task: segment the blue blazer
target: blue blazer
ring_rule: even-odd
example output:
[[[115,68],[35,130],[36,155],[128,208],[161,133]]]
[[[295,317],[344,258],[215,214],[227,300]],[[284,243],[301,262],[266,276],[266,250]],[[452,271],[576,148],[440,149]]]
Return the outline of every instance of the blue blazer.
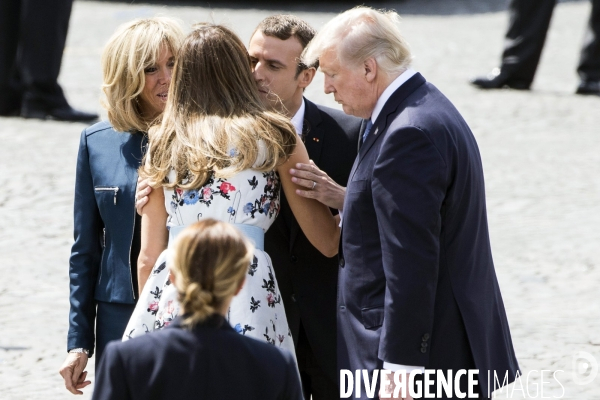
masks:
[[[135,304],[136,296],[132,276],[130,261],[130,254],[135,222],[135,193],[138,175],[137,171],[141,162],[147,137],[141,133],[130,134],[115,131],[108,122],[100,122],[84,130],[81,135],[77,164],[74,206],[74,240],[70,260],[70,320],[68,336],[68,349],[79,348],[94,349],[96,306],[96,301],[130,304]]]
[[[512,382],[518,369],[504,307],[492,259],[487,220],[483,170],[477,143],[467,124],[448,99],[417,73],[401,86],[387,101],[360,150],[351,172],[345,199],[340,258],[338,307],[339,367],[352,370],[381,368],[382,362],[447,370],[479,368],[481,393],[487,395],[487,371],[493,371]]]
[[[175,399],[290,400],[302,400],[303,396],[295,363],[290,353],[281,351],[273,346],[239,334],[220,316],[215,315],[195,327],[191,331],[183,328],[179,317],[167,328],[124,342],[113,341],[107,345],[96,374],[95,390],[92,399],[97,400],[114,400],[137,399],[144,400]]]

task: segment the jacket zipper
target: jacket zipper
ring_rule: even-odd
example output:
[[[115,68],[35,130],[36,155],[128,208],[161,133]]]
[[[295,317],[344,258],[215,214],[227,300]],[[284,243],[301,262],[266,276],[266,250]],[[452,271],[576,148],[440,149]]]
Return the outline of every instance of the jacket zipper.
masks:
[[[106,228],[103,228],[102,231],[102,253],[104,254],[106,247]],[[101,264],[99,270],[99,275],[98,284],[100,284],[102,276],[102,267]]]
[[[114,187],[103,186],[99,187],[94,187],[95,191],[113,191],[114,193],[114,205],[118,204],[117,203],[117,194],[119,190],[119,187]]]

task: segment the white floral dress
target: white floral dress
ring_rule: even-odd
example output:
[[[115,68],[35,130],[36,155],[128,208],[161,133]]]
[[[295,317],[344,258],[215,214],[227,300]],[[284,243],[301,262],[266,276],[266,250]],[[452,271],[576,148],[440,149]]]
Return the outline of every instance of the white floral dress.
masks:
[[[276,172],[265,172],[249,169],[243,171],[228,179],[210,178],[202,188],[194,190],[165,189],[165,205],[168,212],[167,227],[187,226],[203,218],[212,218],[232,223],[256,226],[266,231],[278,215],[280,207],[279,200],[280,182]],[[293,341],[287,322],[283,305],[270,258],[264,251],[257,249],[249,269],[243,289],[232,301],[227,317],[229,322],[238,333],[287,349],[294,355]],[[168,249],[161,254],[143,289],[135,309],[125,331],[123,341],[167,326],[180,312],[175,288],[168,279],[167,256]]]

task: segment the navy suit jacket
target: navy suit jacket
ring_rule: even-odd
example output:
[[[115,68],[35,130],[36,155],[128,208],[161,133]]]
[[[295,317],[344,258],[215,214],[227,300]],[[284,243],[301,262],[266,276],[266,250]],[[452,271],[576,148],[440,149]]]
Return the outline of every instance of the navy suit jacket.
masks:
[[[336,309],[338,257],[327,258],[312,245],[303,233],[282,191],[280,214],[266,234],[265,241],[265,250],[271,257],[284,305],[288,322],[294,341],[298,342],[300,324],[302,324],[314,354],[321,368],[334,383],[338,381],[336,346]],[[361,120],[355,117],[349,116],[340,111],[317,105],[305,99],[305,111],[303,127],[303,139],[309,156],[319,168],[323,170],[340,185],[346,186],[351,168],[357,153],[357,143]]]
[[[110,342],[107,346],[96,374],[95,390],[92,399],[97,400],[112,400],[139,399],[148,400],[171,399],[224,399],[273,400],[278,399],[303,400],[302,392],[294,360],[290,354],[273,346],[244,336],[234,331],[223,317],[214,315],[206,321],[197,325],[191,331],[181,327],[181,319],[177,318],[169,327],[125,342]]]
[[[360,150],[351,172],[345,199],[340,261],[338,311],[339,358],[340,368],[357,369],[380,369],[383,362],[440,369],[478,368],[482,378],[491,370],[503,377],[507,371],[511,383],[518,369],[503,303],[493,264],[488,231],[483,172],[478,146],[472,133],[461,115],[442,93],[417,73],[401,86],[387,101]],[[487,379],[480,379],[482,392],[487,393]]]
[[[139,167],[142,159],[146,136],[141,133],[130,134],[115,131],[108,122],[100,122],[84,130],[81,135],[77,164],[74,207],[74,240],[70,260],[70,309],[67,349],[78,348],[94,349],[95,334],[96,301],[135,304],[135,291],[132,276],[137,271],[131,271],[130,254],[134,231],[135,211],[135,193]]]

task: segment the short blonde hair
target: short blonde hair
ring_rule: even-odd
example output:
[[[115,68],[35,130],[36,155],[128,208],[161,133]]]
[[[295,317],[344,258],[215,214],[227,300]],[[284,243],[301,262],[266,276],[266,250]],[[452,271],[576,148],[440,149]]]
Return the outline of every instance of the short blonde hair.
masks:
[[[359,6],[339,14],[327,23],[309,44],[303,53],[302,62],[307,65],[312,65],[327,51],[334,50],[338,58],[343,64],[355,66],[359,65],[369,58],[374,58],[379,68],[388,75],[395,75],[405,70],[409,67],[412,57],[408,44],[401,34],[398,25],[400,17],[395,11],[376,10],[366,6]]]
[[[141,114],[138,98],[145,85],[145,68],[156,63],[160,55],[161,49],[166,45],[175,57],[178,53],[181,41],[184,35],[179,23],[173,19],[165,17],[156,17],[144,19],[137,19],[121,25],[109,40],[104,50],[102,57],[103,81],[102,90],[105,96],[102,105],[108,110],[108,120],[117,131],[137,131],[146,132],[153,121],[144,119]]]
[[[204,219],[188,227],[180,233],[175,243],[170,268],[175,277],[175,285],[184,313],[188,316],[183,320],[183,325],[189,328],[217,312],[217,308],[221,307],[226,299],[237,291],[243,281],[251,263],[254,249],[252,245],[233,225],[212,219]]]

